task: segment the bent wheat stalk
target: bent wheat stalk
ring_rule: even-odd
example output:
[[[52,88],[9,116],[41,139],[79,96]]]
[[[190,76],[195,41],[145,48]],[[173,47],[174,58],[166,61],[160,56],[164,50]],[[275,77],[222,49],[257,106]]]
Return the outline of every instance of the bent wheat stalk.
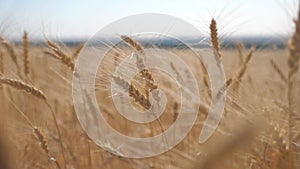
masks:
[[[13,101],[10,101],[17,111],[18,111],[28,124],[32,130],[34,135],[35,135],[39,142],[42,149],[47,156],[49,160],[50,161],[54,161],[58,169],[61,169],[59,162],[57,161],[55,157],[51,156],[50,153],[48,145],[48,142],[46,137],[42,131],[41,130],[41,129],[34,125],[26,115],[17,107]]]
[[[0,76],[0,84],[4,84],[14,88],[17,89],[24,91],[44,101],[44,102],[50,110],[53,118],[56,129],[58,133],[59,140],[60,146],[62,152],[62,156],[65,164],[65,158],[64,151],[61,134],[57,120],[56,116],[52,108],[48,102],[46,95],[40,90],[35,87],[24,82],[20,80],[11,79]]]

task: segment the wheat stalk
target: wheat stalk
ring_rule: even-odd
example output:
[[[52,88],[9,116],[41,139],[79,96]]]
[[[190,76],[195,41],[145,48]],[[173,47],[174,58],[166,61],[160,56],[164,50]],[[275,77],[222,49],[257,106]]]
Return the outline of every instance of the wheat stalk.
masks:
[[[236,44],[237,49],[238,51],[239,61],[240,65],[242,65],[244,61],[243,54],[244,47],[242,43],[241,44],[240,42]]]
[[[28,34],[25,30],[23,36],[23,58],[24,56],[23,60],[24,58],[23,64],[24,62],[24,74],[27,76],[29,76],[29,62],[30,64],[29,57],[29,45]]]
[[[5,84],[14,88],[25,91],[26,92],[44,101],[45,104],[47,105],[51,112],[58,134],[59,137],[62,154],[65,163],[64,149],[63,147],[61,133],[58,124],[56,116],[52,108],[48,102],[46,96],[42,91],[31,85],[27,84],[24,82],[20,80],[11,79],[0,76],[0,84]]]
[[[270,61],[270,62],[273,68],[277,73],[283,82],[284,81],[286,84],[287,82],[288,81],[286,77],[279,67],[272,58]]]
[[[218,36],[218,32],[217,23],[215,19],[213,17],[210,24],[210,32],[211,42],[214,49],[216,53],[219,57],[220,58],[221,58],[220,45],[219,37]]]
[[[252,58],[254,51],[254,49],[251,49],[245,59],[245,60],[242,65],[237,74],[234,78],[230,78],[228,81],[227,79],[226,86],[229,87],[234,84],[240,82],[244,76],[246,72],[248,63],[249,63]]]
[[[41,129],[34,125],[32,121],[28,118],[28,116],[24,114],[24,112],[20,110],[17,106],[16,104],[11,101],[10,101],[15,108],[21,115],[29,125],[33,132],[33,133],[36,137],[39,142],[42,149],[47,156],[49,160],[54,161],[56,165],[59,169],[61,168],[59,163],[58,162],[55,157],[51,156],[50,153],[48,145],[48,142],[46,137],[42,131],[41,130]]]
[[[294,102],[293,97],[293,85],[294,81],[293,78],[294,76],[297,72],[299,68],[300,52],[300,4],[299,2],[298,16],[296,20],[294,20],[295,24],[295,31],[291,39],[288,47],[289,51],[288,66],[289,67],[288,74],[288,80],[287,78],[288,85],[288,89],[287,93],[289,109],[289,138],[290,142],[289,161],[290,167],[292,167],[299,166],[300,162],[300,146],[298,145],[294,145],[294,143],[299,143],[299,139],[297,138],[298,132],[293,131],[297,126],[298,124],[297,119],[299,119],[299,115],[295,113],[294,114],[293,107]]]

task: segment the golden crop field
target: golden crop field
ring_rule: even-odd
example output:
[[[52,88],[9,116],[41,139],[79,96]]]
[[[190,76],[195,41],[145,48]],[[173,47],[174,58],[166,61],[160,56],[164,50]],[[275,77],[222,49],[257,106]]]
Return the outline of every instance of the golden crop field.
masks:
[[[211,85],[202,62],[191,56],[189,49],[171,48],[164,48],[179,56],[190,68],[199,86],[200,104],[197,118],[194,125],[183,141],[170,150],[155,157],[143,158],[127,158],[120,155],[114,145],[110,145],[109,141],[100,147],[85,133],[80,124],[74,107],[72,95],[72,84],[73,74],[76,70],[76,61],[86,47],[84,43],[74,46],[68,46],[46,39],[43,44],[38,45],[31,43],[30,35],[24,32],[22,43],[15,44],[0,35],[0,114],[1,118],[0,153],[0,169],[30,169],[35,168],[44,169],[97,169],[101,168],[110,169],[120,168],[153,169],[213,169],[217,168],[246,169],[296,169],[300,167],[300,73],[299,69],[300,55],[300,11],[295,21],[295,30],[284,48],[272,48],[246,47],[237,40],[235,48],[223,48],[218,33],[218,23],[212,18],[210,26],[211,46],[214,50],[214,55],[220,59],[223,65],[227,80],[224,85],[227,93],[224,114],[216,131],[208,141],[202,144],[198,142],[200,132],[209,113],[209,108],[212,100]],[[176,120],[181,109],[181,97],[178,85],[167,74],[151,69],[143,69],[129,82],[112,74],[119,64],[134,51],[143,51],[144,47],[138,42],[128,36],[123,36],[123,46],[112,47],[111,51],[103,58],[103,62],[99,66],[94,85],[99,108],[107,122],[113,129],[127,136],[141,138],[155,136],[167,130]],[[148,110],[151,106],[151,92],[156,89],[163,90],[167,99],[166,107],[161,116],[156,120],[150,123],[139,124],[132,122],[120,115],[114,104],[111,86],[112,80],[122,88],[128,87],[127,93],[133,107],[142,111]],[[184,72],[178,72],[177,77],[186,79]],[[89,105],[91,101],[87,99],[82,105]],[[177,70],[176,66],[171,66],[173,70]],[[96,131],[96,126],[90,126]]]

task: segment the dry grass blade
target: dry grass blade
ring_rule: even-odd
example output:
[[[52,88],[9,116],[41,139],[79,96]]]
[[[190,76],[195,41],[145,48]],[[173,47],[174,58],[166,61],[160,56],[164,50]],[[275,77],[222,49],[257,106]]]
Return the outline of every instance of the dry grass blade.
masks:
[[[286,77],[279,67],[275,62],[275,61],[271,59],[270,62],[273,68],[277,73],[283,82],[284,81],[286,84],[287,82],[287,78]]]
[[[220,43],[218,35],[217,23],[215,19],[213,18],[211,21],[210,26],[210,30],[211,42],[214,49],[217,55],[221,58],[220,45]]]
[[[8,51],[11,58],[15,65],[16,65],[17,71],[18,76],[21,77],[20,68],[19,64],[17,60],[17,55],[15,51],[14,47],[11,43],[0,36],[0,39],[1,43],[6,49]]]
[[[124,41],[130,45],[136,50],[138,51],[142,51],[143,49],[143,47],[138,43],[128,36],[124,35],[121,36],[121,37],[123,41]]]
[[[23,35],[23,58],[24,56],[23,60],[24,58],[23,64],[24,62],[24,73],[27,77],[29,74],[29,62],[30,64],[29,57],[29,46],[28,33],[25,31]]]

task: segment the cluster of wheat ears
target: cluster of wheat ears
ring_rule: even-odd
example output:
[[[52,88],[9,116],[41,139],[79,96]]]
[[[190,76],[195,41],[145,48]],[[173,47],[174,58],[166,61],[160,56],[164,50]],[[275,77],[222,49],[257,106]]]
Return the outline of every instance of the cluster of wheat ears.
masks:
[[[210,25],[211,45],[216,54],[222,61],[228,74],[226,85],[228,93],[223,123],[222,121],[212,144],[198,146],[196,134],[192,133],[179,145],[169,152],[160,156],[146,159],[128,159],[114,155],[97,147],[81,129],[72,106],[70,86],[72,74],[75,70],[75,60],[80,54],[85,45],[84,43],[75,48],[69,49],[47,39],[44,46],[34,46],[30,44],[28,34],[24,32],[22,45],[17,46],[0,36],[0,66],[1,130],[3,134],[0,140],[0,168],[100,168],[206,168],[240,168],[281,169],[295,169],[300,167],[300,120],[299,107],[297,98],[300,90],[299,81],[300,43],[300,13],[295,21],[295,30],[288,45],[288,56],[281,57],[287,53],[282,49],[276,49],[268,51],[252,48],[248,50],[242,43],[237,43],[236,48],[230,51],[222,48],[219,38],[216,19],[212,19]],[[152,91],[158,88],[163,88],[152,71],[146,68],[143,58],[137,58],[136,65],[140,72],[138,76],[144,81],[142,86],[137,83],[128,82],[121,77],[109,74],[111,79],[128,93],[133,103],[145,110],[151,107],[149,98]],[[195,67],[195,72],[199,71],[202,77],[201,82],[207,90],[204,96],[208,99],[207,104],[201,104],[199,111],[200,116],[194,130],[199,130],[208,113],[210,93],[210,83],[203,63],[201,68]],[[132,128],[123,126],[123,119],[112,114],[113,108],[107,106],[102,108],[110,121],[115,120],[114,125],[125,132],[130,134]],[[122,35],[121,39],[128,45],[128,51],[143,51],[144,47],[129,36]],[[172,114],[171,121],[176,120],[180,107],[179,100],[173,98],[166,111]],[[163,123],[169,120],[160,119],[159,124],[150,125],[150,136],[165,130]],[[260,74],[262,70],[267,72],[277,81],[274,85],[261,79]],[[271,55],[271,58],[265,57],[264,65],[258,66],[261,58],[257,57],[258,53]],[[123,54],[116,52],[113,59],[113,63],[118,63]],[[231,63],[236,63],[236,68],[226,68]],[[179,52],[185,53],[184,49],[170,49]],[[283,64],[278,64],[279,60],[287,62],[287,67]],[[264,99],[263,95],[270,95],[271,99]],[[237,57],[230,57],[237,51]],[[177,67],[171,65],[175,72]],[[258,65],[250,65],[251,61]],[[102,97],[105,103],[107,98]],[[282,53],[277,57],[278,51]],[[241,122],[246,121],[247,125]],[[105,81],[100,85],[105,85]]]

